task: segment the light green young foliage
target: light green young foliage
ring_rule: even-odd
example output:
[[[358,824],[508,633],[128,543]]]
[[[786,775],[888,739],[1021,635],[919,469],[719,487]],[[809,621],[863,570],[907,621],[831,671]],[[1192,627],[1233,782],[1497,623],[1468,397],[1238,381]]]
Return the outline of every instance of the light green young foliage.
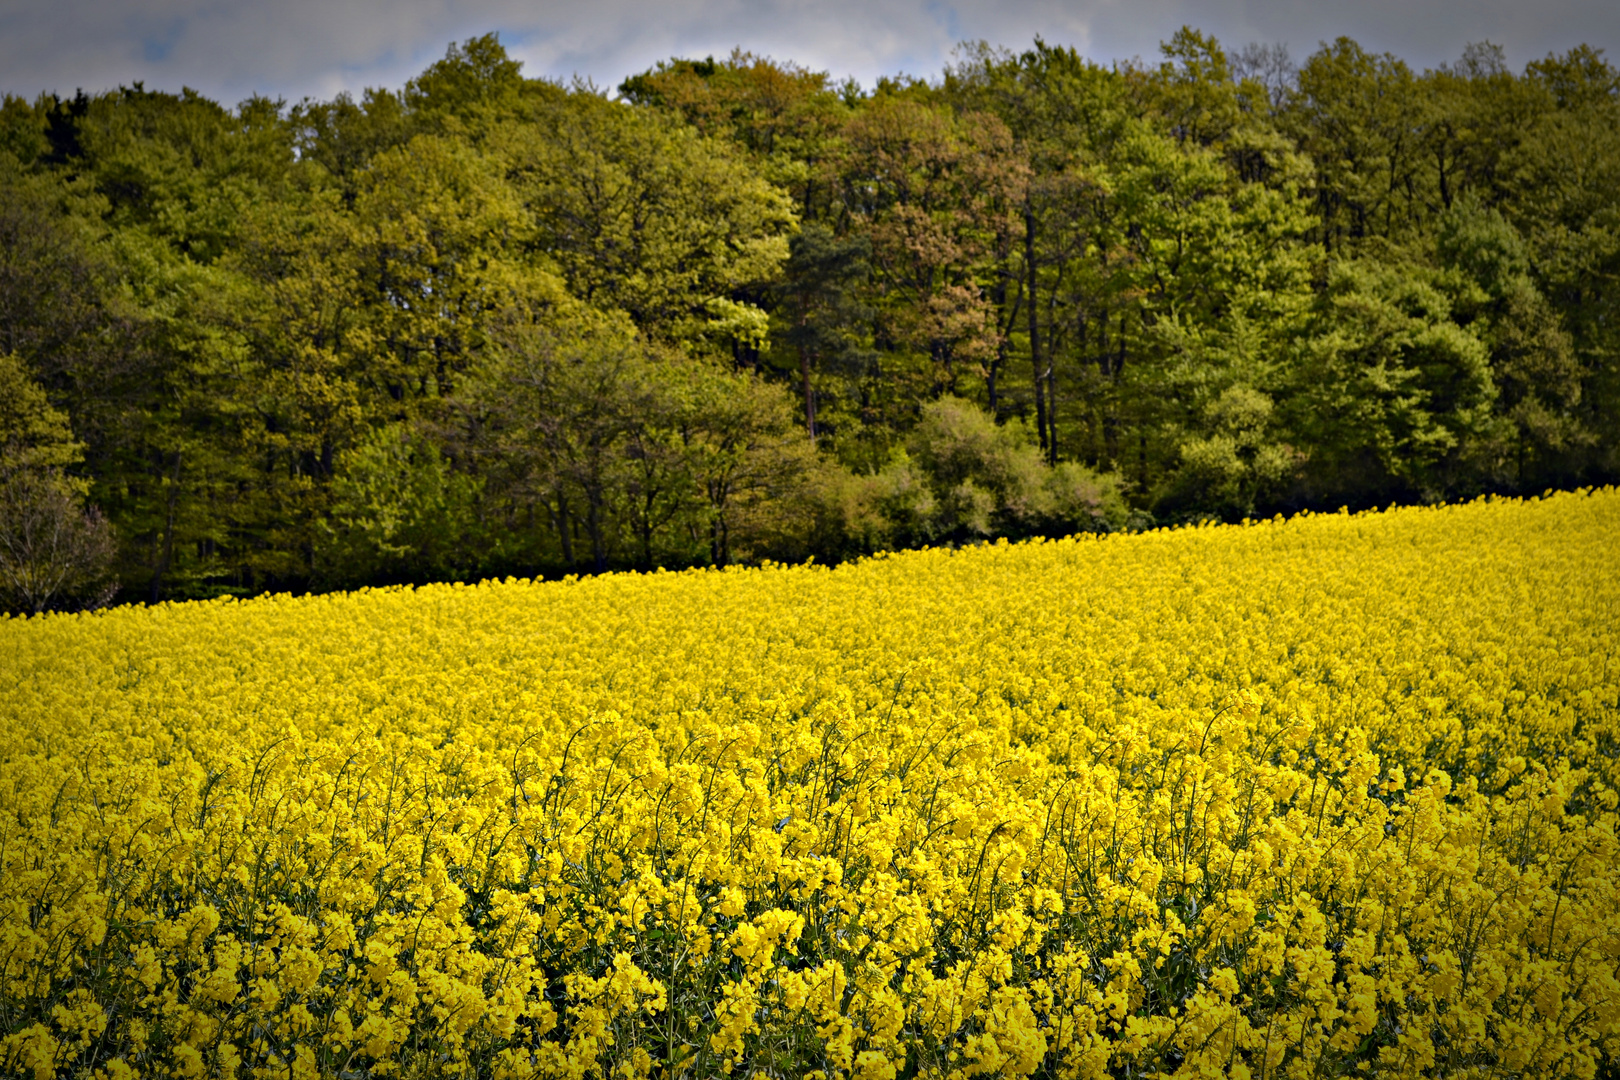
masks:
[[[36,383],[19,358],[10,353],[0,353],[0,469],[8,473],[19,470],[60,471],[77,464],[83,459],[83,445],[74,439],[68,417],[51,406],[43,389]]]
[[[1232,385],[1204,406],[1204,433],[1189,437],[1180,445],[1180,465],[1157,504],[1165,511],[1196,516],[1202,511],[1234,520],[1252,514],[1261,502],[1279,496],[1303,463],[1303,454],[1287,443],[1278,441],[1273,421],[1275,404],[1270,396],[1246,384]]]
[[[1213,151],[1177,143],[1140,128],[1121,141],[1108,164],[1097,170],[1092,235],[1110,263],[1103,272],[1075,274],[1078,299],[1093,314],[1089,338],[1073,342],[1099,356],[1097,376],[1087,378],[1097,388],[1085,418],[1091,456],[1119,465],[1150,501],[1178,492],[1163,511],[1233,513],[1225,495],[1200,499],[1190,478],[1179,477],[1185,442],[1223,435],[1217,403],[1231,387],[1251,386],[1263,394],[1275,393],[1287,376],[1285,359],[1306,325],[1311,302],[1308,209],[1292,187],[1241,182]]]
[[[315,572],[325,584],[343,584],[392,578],[409,581],[459,579],[475,568],[478,542],[474,514],[481,485],[479,478],[454,470],[436,446],[405,424],[391,424],[373,429],[360,444],[342,455],[332,487],[330,519],[321,523]]]
[[[448,46],[445,57],[429,66],[422,74],[410,81],[401,97],[417,128],[455,134],[466,133],[477,137],[492,124],[511,116],[524,92],[521,63],[510,58],[494,32]]]
[[[850,87],[834,88],[827,73],[813,71],[788,61],[781,62],[737,48],[725,60],[669,60],[626,80],[617,88],[625,101],[665,111],[704,135],[741,146],[772,183],[791,193],[795,204],[807,218],[815,215],[828,197],[815,164],[825,159],[838,142],[839,130],[850,115]],[[857,86],[853,100],[860,98]]]
[[[1017,421],[999,425],[981,408],[961,398],[945,397],[926,406],[909,443],[910,459],[927,479],[935,507],[933,527],[939,536],[961,540],[992,536],[1062,535],[1075,532],[1107,530],[1124,523],[1124,505],[1115,482],[1071,462],[1055,467],[1046,464],[1028,427]]]
[[[510,308],[559,302],[562,294],[555,279],[520,256],[528,236],[520,205],[488,160],[477,155],[464,143],[435,136],[417,136],[404,146],[377,155],[361,179],[352,217],[358,246],[348,256],[367,305],[374,353],[365,360],[365,378],[373,391],[399,400],[441,397],[484,343],[488,321]]]
[[[538,248],[557,263],[571,294],[600,309],[626,311],[640,329],[657,339],[702,350],[729,345],[732,334],[757,335],[758,317],[743,318],[748,289],[774,280],[787,254],[787,236],[797,221],[786,195],[762,179],[728,146],[673,126],[653,112],[612,102],[584,87],[567,94],[534,95],[525,105],[532,114],[491,134],[490,143],[522,205]]]
[[[250,437],[279,467],[274,481],[288,524],[309,542],[352,530],[341,522],[324,525],[330,512],[328,488],[356,458],[344,456],[393,423],[416,423],[434,412],[488,348],[492,325],[518,318],[560,318],[574,306],[558,278],[524,250],[524,218],[508,186],[488,161],[462,140],[422,134],[380,153],[349,179],[351,197],[321,187],[256,214],[237,265],[262,289],[243,317],[266,372]],[[465,567],[475,560],[431,552],[413,560],[388,551],[384,540],[375,565],[387,576],[430,576],[427,565]],[[366,560],[350,552],[318,572],[351,581]],[[365,516],[352,506],[344,514]]]
[[[301,172],[315,174],[321,181],[336,185],[352,199],[356,178],[373,157],[384,150],[403,144],[416,132],[416,118],[407,113],[401,95],[385,89],[367,88],[358,102],[345,91],[328,101],[303,100],[288,111],[288,124],[294,134]]]
[[[1111,72],[1044,43],[1016,58],[983,48],[951,73],[954,94],[1004,116],[1033,168],[1015,283],[1002,300],[1006,350],[1030,355],[1036,432],[1050,459],[1066,456],[1125,471],[1143,502],[1169,514],[1227,513],[1229,499],[1203,489],[1203,481],[1182,474],[1184,443],[1223,436],[1216,405],[1229,388],[1248,386],[1270,396],[1286,378],[1286,357],[1303,328],[1311,303],[1310,205],[1299,193],[1308,173],[1244,88],[1230,83],[1227,59],[1213,39],[1186,29],[1165,46],[1166,62],[1157,69]],[[1024,405],[1023,363],[1013,363],[1000,390],[999,400]]]

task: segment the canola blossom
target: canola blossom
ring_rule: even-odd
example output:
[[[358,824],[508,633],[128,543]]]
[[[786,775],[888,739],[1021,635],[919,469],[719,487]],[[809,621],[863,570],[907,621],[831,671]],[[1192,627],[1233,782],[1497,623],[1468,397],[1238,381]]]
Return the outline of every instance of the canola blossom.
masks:
[[[843,566],[665,573],[196,603],[0,622],[0,1072],[21,1077],[815,1076],[830,1080],[960,1076],[1590,1076],[1620,1060],[1620,853],[1615,840],[1620,738],[1620,491],[891,555]]]

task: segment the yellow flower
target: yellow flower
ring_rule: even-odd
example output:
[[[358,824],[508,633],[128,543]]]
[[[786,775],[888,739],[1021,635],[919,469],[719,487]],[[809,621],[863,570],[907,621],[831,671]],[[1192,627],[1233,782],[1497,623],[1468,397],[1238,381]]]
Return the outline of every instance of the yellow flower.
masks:
[[[889,556],[843,566],[505,582],[180,605],[0,622],[0,1002],[0,1073],[27,1077],[172,1075],[719,1076],[747,1068],[832,1078],[1057,1075],[1487,1074],[1590,1075],[1620,1054],[1620,680],[1620,575],[1600,573],[1620,532],[1620,493],[1609,490],[1509,501]]]

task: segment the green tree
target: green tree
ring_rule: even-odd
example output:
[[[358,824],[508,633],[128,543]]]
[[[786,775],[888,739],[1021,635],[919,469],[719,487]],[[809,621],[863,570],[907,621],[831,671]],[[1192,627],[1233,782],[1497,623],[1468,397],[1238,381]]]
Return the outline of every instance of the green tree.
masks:
[[[643,396],[650,361],[642,344],[622,325],[559,332],[530,322],[507,327],[498,345],[473,374],[456,405],[460,415],[458,454],[472,463],[534,528],[549,527],[565,569],[587,568],[600,573],[622,556],[618,512],[630,418],[625,405]]]
[[[1614,481],[1620,461],[1620,75],[1585,45],[1512,72],[1489,42],[1422,74],[1342,38],[1295,67],[1278,46],[1227,52],[1212,36],[1186,26],[1165,41],[1160,62],[1103,67],[1040,39],[1022,53],[971,45],[936,79],[885,77],[871,90],[739,50],[720,60],[672,60],[625,81],[615,102],[592,87],[528,79],[493,34],[462,40],[403,87],[292,105],[256,97],[229,109],[196,94],[144,90],[0,100],[0,339],[82,443],[82,461],[54,472],[55,521],[81,521],[87,499],[108,515],[125,594],[149,599],[484,573],[535,573],[854,554],[887,546],[1088,527],[1097,484],[1127,490],[1135,513],[1167,521]]]
[[[1108,318],[1095,319],[1101,294],[1112,291],[1120,266],[1098,242],[1097,223],[1103,217],[1109,181],[1105,162],[1136,123],[1129,113],[1125,84],[1118,74],[1083,60],[1072,48],[1052,46],[1037,38],[1033,48],[1015,57],[979,44],[947,72],[946,91],[963,108],[991,111],[1006,123],[1031,173],[1020,209],[1023,227],[1015,260],[1004,261],[990,292],[998,311],[1001,342],[986,385],[989,411],[1000,416],[1006,394],[1001,380],[1015,335],[1021,331],[1030,371],[1030,396],[1020,404],[1032,405],[1038,439],[1050,461],[1058,456],[1058,372],[1068,331],[1095,323],[1107,327]]]
[[[795,497],[817,466],[814,449],[795,423],[788,395],[753,376],[646,342],[620,323],[586,321],[569,328],[523,323],[511,326],[455,404],[455,428],[448,441],[455,455],[478,469],[508,520],[526,520],[545,534],[563,569],[729,562],[743,552],[750,556],[792,548],[808,526],[796,519]]]
[[[510,58],[494,32],[449,45],[445,56],[408,83],[401,98],[417,127],[450,134],[465,131],[475,136],[496,122],[513,117],[527,88],[521,74],[521,63]]]
[[[881,95],[856,115],[844,129],[845,146],[837,162],[845,231],[860,231],[870,238],[878,334],[885,344],[921,359],[930,394],[955,390],[959,378],[971,372],[981,377],[998,349],[998,326],[985,286],[996,254],[1009,250],[1022,226],[1018,215],[1028,171],[1014,149],[1010,132],[997,117],[984,113],[952,114],[948,109],[893,95]]]
[[[1465,287],[1457,305],[1459,318],[1486,344],[1498,396],[1496,409],[1513,423],[1513,446],[1504,449],[1502,480],[1516,488],[1540,490],[1546,480],[1567,469],[1568,459],[1593,441],[1577,410],[1581,400],[1584,372],[1578,362],[1570,336],[1531,276],[1528,245],[1504,217],[1469,195],[1458,200],[1439,220],[1436,238],[1439,261],[1461,277]]]
[[[480,569],[477,556],[483,545],[476,516],[481,480],[457,469],[422,431],[403,423],[375,427],[354,447],[343,454],[332,483],[330,514],[321,524],[315,557],[314,578],[325,586],[465,579]]]
[[[1483,489],[1492,466],[1491,451],[1503,434],[1494,410],[1497,394],[1486,344],[1455,322],[1453,304],[1440,285],[1419,268],[1360,261],[1336,263],[1319,302],[1296,376],[1300,379],[1291,401],[1294,427],[1308,439],[1312,454],[1307,475],[1314,501],[1368,505],[1382,498],[1429,501],[1474,494]]]
[[[563,97],[535,99],[523,123],[506,127],[491,141],[530,220],[535,248],[556,264],[571,294],[601,310],[626,311],[640,329],[660,340],[699,349],[728,347],[736,337],[758,337],[766,327],[766,314],[749,300],[750,291],[773,281],[788,253],[788,234],[797,222],[786,196],[762,178],[732,148],[673,125],[654,112],[609,101],[584,87]]]
[[[704,135],[741,147],[769,181],[791,194],[801,216],[807,220],[824,216],[834,191],[827,182],[821,167],[834,151],[858,90],[848,84],[834,89],[826,73],[777,62],[737,49],[723,61],[673,59],[625,80],[618,89],[625,100],[670,114]]]
[[[358,102],[345,91],[329,101],[302,100],[288,110],[288,121],[300,163],[308,171],[320,170],[324,179],[352,198],[359,177],[374,155],[403,144],[417,132],[417,124],[408,112],[400,94],[384,89],[366,89]]]
[[[819,468],[813,444],[798,430],[789,395],[749,374],[728,372],[700,362],[689,362],[683,375],[685,406],[678,415],[678,434],[690,454],[690,468],[702,495],[711,565],[721,566],[799,547],[799,537],[807,528],[805,500],[809,480]]]
[[[1583,372],[1581,397],[1575,411],[1583,427],[1599,439],[1557,471],[1565,483],[1620,476],[1620,284],[1620,87],[1620,73],[1595,50],[1584,46],[1529,64],[1524,79],[1544,102],[1506,157],[1498,208],[1523,236],[1530,252],[1531,274],[1570,338],[1574,354]]]
[[[148,91],[137,85],[93,98],[83,116],[76,121],[76,156],[70,163],[105,201],[104,219],[113,229],[143,229],[198,263],[210,263],[235,246],[238,226],[250,208],[276,196],[293,163],[293,132],[281,119],[281,103],[253,98],[232,112],[188,89],[179,95]]]
[[[820,222],[807,222],[790,241],[790,254],[776,290],[775,339],[794,353],[803,398],[805,427],[813,444],[818,434],[818,376],[830,374],[847,383],[866,375],[875,354],[864,344],[873,312],[861,296],[870,276],[870,238],[859,234],[840,238]]]
[[[1350,38],[1342,37],[1311,55],[1298,71],[1297,85],[1281,118],[1284,127],[1316,167],[1315,185],[1322,243],[1330,252],[1357,250],[1362,241],[1376,238],[1400,240],[1432,210],[1425,198],[1422,101],[1415,76],[1404,62],[1389,54],[1371,55]]]
[[[1277,505],[1287,499],[1308,457],[1279,435],[1274,398],[1250,385],[1239,383],[1230,386],[1204,404],[1202,422],[1179,443],[1177,468],[1165,479],[1155,500],[1156,511],[1173,519],[1213,514],[1230,521],[1253,515],[1260,506]]]
[[[1231,80],[1227,61],[1214,39],[1186,30],[1165,46],[1166,62],[1154,71],[1110,72],[1043,43],[1017,57],[982,49],[952,71],[952,91],[970,105],[988,105],[1005,118],[1033,171],[1023,210],[1025,224],[1015,287],[1003,293],[1003,324],[1031,361],[1034,425],[1049,462],[1067,454],[1094,465],[1128,466],[1144,502],[1199,487],[1175,477],[1182,446],[1221,434],[1219,399],[1242,386],[1269,396],[1284,376],[1290,339],[1301,331],[1310,300],[1310,258],[1302,243],[1314,226],[1299,188],[1310,177],[1266,116]]]

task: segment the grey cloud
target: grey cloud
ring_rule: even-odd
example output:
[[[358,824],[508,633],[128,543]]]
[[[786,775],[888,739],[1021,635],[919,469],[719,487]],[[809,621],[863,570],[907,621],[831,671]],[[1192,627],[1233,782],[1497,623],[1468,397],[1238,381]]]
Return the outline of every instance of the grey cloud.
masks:
[[[868,83],[882,73],[937,74],[958,41],[982,39],[1018,49],[1038,35],[1103,60],[1156,56],[1158,43],[1183,23],[1202,27],[1233,47],[1249,41],[1286,42],[1301,59],[1323,41],[1346,33],[1373,50],[1394,52],[1421,69],[1457,57],[1467,42],[1489,39],[1505,47],[1512,66],[1584,42],[1614,51],[1620,46],[1620,6],[1606,0],[1465,0],[1360,0],[1330,4],[1280,0],[1003,0],[994,4],[921,0],[673,0],[653,6],[639,0],[558,3],[554,0],[185,0],[24,0],[0,0],[0,91],[28,96],[44,91],[102,90],[141,79],[150,88],[176,89],[185,84],[229,104],[256,92],[294,99],[375,85],[398,86],[441,54],[448,42],[496,29],[530,74],[588,77],[607,87],[669,55],[725,55],[734,45]]]

